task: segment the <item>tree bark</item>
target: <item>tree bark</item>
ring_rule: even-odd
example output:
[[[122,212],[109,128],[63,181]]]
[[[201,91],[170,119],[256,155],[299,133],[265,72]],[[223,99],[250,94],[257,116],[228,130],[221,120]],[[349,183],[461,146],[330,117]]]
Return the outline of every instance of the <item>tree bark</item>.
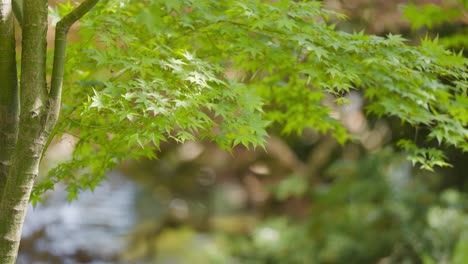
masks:
[[[75,9],[64,17],[57,23],[55,33],[55,40],[53,68],[52,70],[51,85],[48,101],[48,109],[49,111],[47,119],[48,124],[46,130],[49,134],[55,125],[59,116],[64,69],[66,52],[67,34],[71,26],[80,19],[100,1],[98,0],[85,0]]]
[[[12,4],[12,9],[15,16],[20,26],[22,26],[23,16],[23,0],[11,0]]]
[[[10,160],[10,166],[0,205],[0,258],[2,264],[15,264],[20,241],[22,227],[31,191],[38,172],[40,159],[47,136],[43,133],[47,114],[46,107],[47,86],[46,81],[46,37],[48,22],[48,11],[47,0],[25,0],[23,4],[22,39],[21,73],[20,84],[21,89],[20,98],[20,109],[18,139],[13,156]]]
[[[19,112],[17,79],[15,49],[15,35],[11,0],[0,0],[0,40],[0,73],[0,160],[0,202],[2,197],[3,191],[11,164],[11,160],[15,147],[18,129],[18,116]]]
[[[38,173],[40,161],[51,132],[57,122],[60,110],[62,83],[64,71],[66,40],[67,32],[72,25],[96,5],[99,0],[85,0],[80,5],[57,24],[53,67],[50,92],[47,88],[46,75],[46,52],[47,47],[46,38],[48,22],[47,15],[48,8],[47,0],[13,0],[16,6],[12,6],[12,0],[0,0],[0,58],[0,125],[0,264],[15,264],[20,241],[22,228],[32,188]],[[22,48],[20,85],[21,89],[20,97],[18,91],[15,54],[15,46],[13,18],[13,10],[22,28]]]

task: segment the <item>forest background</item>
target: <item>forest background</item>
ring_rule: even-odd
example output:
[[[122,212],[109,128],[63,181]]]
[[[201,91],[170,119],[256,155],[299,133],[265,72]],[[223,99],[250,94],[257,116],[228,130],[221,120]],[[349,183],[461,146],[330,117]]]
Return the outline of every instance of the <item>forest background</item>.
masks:
[[[61,263],[65,260],[87,262],[106,261],[117,263],[225,263],[465,263],[468,259],[468,237],[467,154],[455,148],[444,149],[451,166],[433,171],[421,170],[419,165],[413,167],[406,154],[393,147],[400,139],[411,138],[418,144],[429,131],[403,124],[397,119],[365,116],[366,101],[357,91],[347,94],[348,103],[337,107],[334,114],[356,140],[342,145],[333,137],[308,127],[301,135],[285,134],[282,127],[272,128],[264,149],[249,150],[243,147],[236,147],[231,153],[223,151],[214,143],[189,141],[183,144],[162,143],[156,160],[124,161],[117,169],[137,185],[138,192],[133,196],[135,225],[123,238],[125,246],[121,250],[99,255],[82,247],[60,252],[37,246],[49,239],[48,226],[44,225],[24,237],[19,261]],[[363,32],[376,35],[400,34],[416,46],[424,38],[436,38],[449,49],[464,52],[468,42],[466,1],[415,1],[413,5],[405,1],[383,1],[359,0],[337,1],[324,1],[325,7],[347,15],[347,20],[336,20],[338,30]],[[42,165],[42,175],[57,161],[54,157],[66,157],[67,146],[73,145],[76,140],[73,135],[67,135],[53,143]],[[100,78],[112,78],[120,74],[111,69],[93,73]],[[70,186],[66,193],[69,199],[80,198],[80,190]],[[58,16],[61,10],[69,10],[66,3],[59,8],[51,10],[51,17]],[[47,208],[48,196],[44,195],[44,205],[38,205],[37,211]],[[80,38],[73,30],[70,37],[75,40]]]

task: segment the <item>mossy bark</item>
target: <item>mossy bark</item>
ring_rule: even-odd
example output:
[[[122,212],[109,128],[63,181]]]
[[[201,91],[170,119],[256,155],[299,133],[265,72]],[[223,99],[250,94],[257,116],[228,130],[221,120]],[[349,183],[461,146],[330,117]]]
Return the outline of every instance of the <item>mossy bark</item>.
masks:
[[[0,205],[0,259],[2,264],[11,264],[15,263],[20,240],[22,227],[31,191],[38,172],[40,159],[47,136],[44,132],[47,114],[46,103],[47,94],[46,71],[46,37],[48,22],[47,18],[48,14],[47,0],[24,0],[24,15],[22,26],[22,46],[20,86],[21,92],[19,98],[20,111],[19,116],[17,140],[11,157],[8,162],[9,167]],[[10,1],[10,19],[12,20]]]
[[[22,228],[32,188],[39,169],[39,164],[51,131],[56,124],[60,111],[61,93],[65,59],[66,37],[69,27],[90,10],[100,0],[86,0],[57,24],[51,87],[47,89],[46,74],[46,57],[47,47],[46,38],[48,23],[48,0],[13,0],[13,6],[11,0],[0,0],[0,154],[0,264],[15,264],[20,241]],[[18,89],[18,79],[16,70],[15,37],[13,18],[13,10],[22,28],[22,43],[20,89]]]
[[[19,113],[17,75],[16,69],[15,46],[15,38],[11,0],[0,0],[0,89],[0,200],[2,196],[3,191],[11,164],[12,155],[15,147],[18,129],[18,123]]]

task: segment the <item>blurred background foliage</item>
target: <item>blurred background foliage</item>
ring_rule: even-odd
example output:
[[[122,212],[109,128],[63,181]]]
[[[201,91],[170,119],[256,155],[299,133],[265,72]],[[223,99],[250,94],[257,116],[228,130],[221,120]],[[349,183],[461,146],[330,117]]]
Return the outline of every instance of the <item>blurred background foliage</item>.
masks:
[[[182,145],[164,144],[156,160],[125,161],[116,172],[109,172],[109,179],[94,194],[86,193],[71,205],[62,205],[65,199],[49,194],[33,215],[46,211],[48,216],[39,221],[27,221],[19,263],[235,263],[249,264],[318,263],[468,263],[468,156],[457,150],[447,150],[454,167],[429,172],[416,169],[400,154],[386,146],[403,138],[415,138],[429,132],[411,128],[391,119],[373,119],[365,116],[362,109],[365,104],[360,94],[350,93],[351,103],[336,109],[344,125],[357,140],[342,147],[330,137],[309,129],[300,136],[282,136],[279,130],[272,132],[265,149],[249,150],[237,148],[231,153],[224,152],[211,143],[188,142]],[[349,20],[339,22],[338,28],[347,31],[361,31],[381,35],[398,33],[416,43],[425,36],[438,37],[447,48],[465,52],[468,41],[468,0],[420,0],[416,1],[392,0],[325,0],[324,5],[347,15]],[[53,146],[43,166],[44,171],[60,158],[67,155],[74,139],[65,137]],[[56,235],[66,232],[70,226],[76,227],[70,237]],[[102,217],[88,218],[82,216],[91,212]],[[98,243],[107,234],[113,237]],[[90,227],[93,232],[80,231]],[[98,200],[111,200],[105,204]]]

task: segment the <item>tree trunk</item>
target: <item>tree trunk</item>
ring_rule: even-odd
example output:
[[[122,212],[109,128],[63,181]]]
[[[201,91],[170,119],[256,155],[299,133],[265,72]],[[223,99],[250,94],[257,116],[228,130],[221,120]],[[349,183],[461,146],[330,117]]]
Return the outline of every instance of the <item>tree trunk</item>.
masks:
[[[7,175],[3,175],[3,193],[0,205],[0,264],[11,264],[15,263],[20,240],[22,227],[31,191],[36,177],[42,152],[48,135],[44,133],[45,124],[47,120],[47,102],[46,65],[46,54],[47,10],[47,0],[25,0],[23,4],[22,40],[21,74],[20,85],[21,89],[18,140],[13,152],[4,164],[3,168]],[[11,0],[1,0],[5,10],[9,10],[8,21],[12,25]],[[0,28],[0,35],[8,31]],[[12,141],[7,140],[6,146],[10,146]],[[9,52],[14,54],[14,45]]]
[[[15,38],[11,0],[0,0],[0,81],[0,168],[0,202],[7,177],[11,164],[11,160],[15,146],[17,137],[19,112],[17,80],[15,49]]]
[[[18,131],[19,116],[19,110],[16,66],[15,49],[15,36],[13,20],[12,6],[10,0],[0,0],[0,84],[0,206],[2,203],[2,199],[9,172],[12,165],[12,159],[16,144],[16,140]],[[0,263],[14,263],[14,260],[9,260],[7,245],[0,241]],[[0,217],[6,214],[0,209]],[[4,236],[0,234],[0,240],[4,241]],[[3,223],[0,223],[0,228],[3,229]]]
[[[57,23],[54,59],[50,89],[47,89],[46,74],[46,57],[47,47],[46,38],[48,23],[48,0],[0,0],[0,145],[0,264],[15,264],[20,241],[22,228],[32,188],[39,169],[39,164],[46,144],[57,121],[60,109],[62,82],[64,70],[66,41],[67,32],[72,25],[96,5],[99,0],[85,0],[79,6]],[[22,29],[21,76],[20,80],[21,94],[18,90],[15,53],[15,36],[13,20],[13,9]]]

